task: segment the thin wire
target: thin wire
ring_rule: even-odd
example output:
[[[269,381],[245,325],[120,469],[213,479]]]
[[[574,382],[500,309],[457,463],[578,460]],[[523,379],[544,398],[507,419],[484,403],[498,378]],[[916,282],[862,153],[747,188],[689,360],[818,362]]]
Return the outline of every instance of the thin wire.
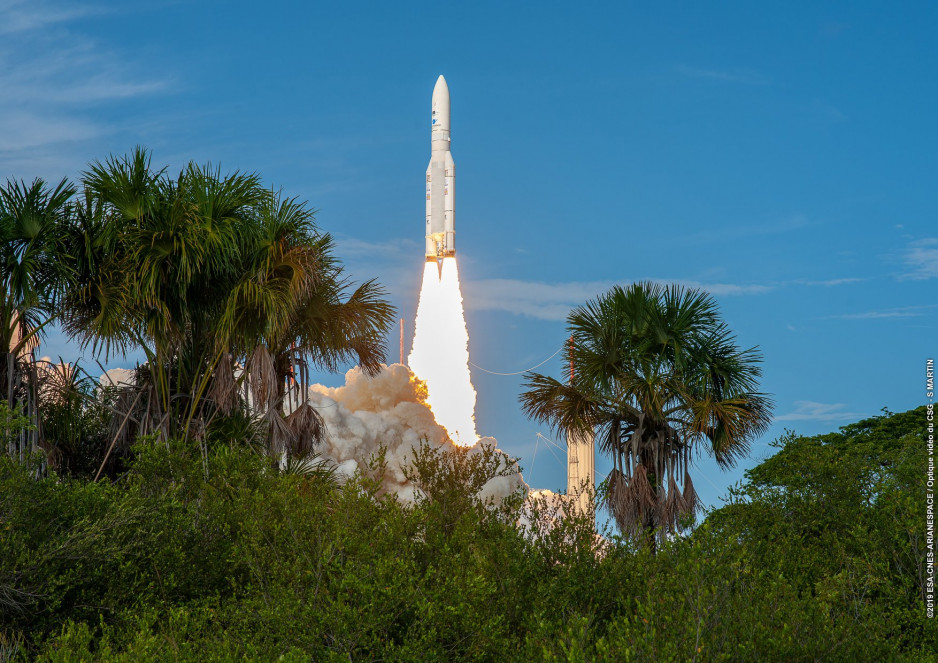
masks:
[[[567,451],[555,442],[538,432],[536,436],[535,448],[533,454],[531,465],[528,469],[528,480],[529,482],[533,481],[533,471],[540,442],[541,440],[545,441],[548,450],[560,464],[565,464],[550,447],[553,446],[562,451]]]
[[[471,362],[468,363],[473,367],[484,372],[495,375],[504,376],[512,376],[519,375],[538,368],[552,359],[563,350],[563,345],[557,351],[544,360],[534,366],[524,370],[516,372],[507,373],[491,371],[481,367]]]
[[[691,464],[691,469],[693,469],[696,473],[702,477],[715,489],[719,491],[720,489],[710,478],[699,469]]]
[[[565,462],[559,458],[552,448],[552,445],[563,451],[558,445],[539,433],[538,434],[539,438],[544,440],[548,442],[547,448],[550,452],[561,465],[565,464]]]
[[[531,463],[531,466],[529,470],[528,480],[533,481],[532,474],[533,476],[533,470],[536,459],[537,452],[540,439],[540,435],[538,432],[536,439],[535,447]]]
[[[568,451],[567,447],[558,443],[558,442],[554,441],[539,433],[537,434],[547,442],[551,444],[561,451],[565,453]]]
[[[547,448],[557,461],[560,465],[566,465],[566,461],[562,460],[553,449],[549,446]]]

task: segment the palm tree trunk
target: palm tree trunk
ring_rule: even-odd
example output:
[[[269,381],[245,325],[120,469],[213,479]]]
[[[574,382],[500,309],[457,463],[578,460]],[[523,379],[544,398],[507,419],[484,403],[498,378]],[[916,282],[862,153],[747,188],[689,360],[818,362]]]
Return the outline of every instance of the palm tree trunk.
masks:
[[[657,551],[657,534],[658,524],[655,510],[645,508],[642,520],[645,541],[652,555],[656,555]],[[659,479],[657,475],[657,469],[655,468],[653,455],[646,449],[641,452],[639,456],[637,465],[641,465],[644,469],[645,473],[654,494],[656,504],[659,498]],[[648,472],[649,467],[653,468],[652,473]]]
[[[7,393],[6,400],[8,407],[13,408],[14,406],[13,398],[14,388],[15,362],[15,354],[7,350],[4,354],[5,354],[7,361]]]
[[[12,413],[14,405],[13,402],[13,383],[14,357],[12,352],[3,352],[6,359],[7,371],[7,386],[5,403]],[[14,437],[10,435],[7,452],[11,457],[15,457],[16,451]]]
[[[40,450],[39,444],[41,433],[40,405],[38,389],[39,383],[37,367],[34,350],[29,353],[29,376],[30,374],[28,399],[30,412],[28,416],[30,421],[34,427],[31,433],[31,452],[34,453]]]
[[[271,408],[275,408],[285,414],[283,411],[284,405],[290,405],[284,401],[289,397],[288,387],[287,386],[292,367],[289,353],[282,353],[275,358],[275,367],[277,391],[275,403],[271,405]]]

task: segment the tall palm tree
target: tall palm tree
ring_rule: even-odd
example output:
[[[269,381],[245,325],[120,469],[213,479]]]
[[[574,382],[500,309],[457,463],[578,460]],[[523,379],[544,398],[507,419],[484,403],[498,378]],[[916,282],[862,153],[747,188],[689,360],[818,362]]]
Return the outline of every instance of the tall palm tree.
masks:
[[[78,284],[69,291],[63,315],[63,328],[85,346],[108,355],[138,348],[146,354],[149,389],[147,415],[163,433],[184,433],[201,396],[206,379],[221,356],[214,338],[213,322],[229,285],[235,276],[244,235],[251,224],[254,207],[267,196],[257,176],[235,173],[222,176],[217,169],[189,164],[176,179],[167,178],[165,170],[153,170],[147,151],[138,147],[128,156],[92,163],[83,178],[84,198],[76,213],[76,226],[73,239]]]
[[[334,372],[345,362],[355,363],[368,375],[376,375],[385,361],[387,335],[396,317],[395,308],[387,302],[385,288],[372,279],[357,285],[343,274],[343,269],[331,253],[332,237],[324,236],[320,245],[321,277],[310,291],[297,298],[288,326],[278,335],[272,335],[267,342],[273,351],[273,362],[280,387],[289,384],[294,392],[291,397],[299,400],[286,420],[289,427],[290,454],[302,457],[310,452],[309,445],[320,441],[325,431],[320,416],[308,402],[309,370],[313,368]],[[284,392],[278,391],[276,403],[282,408]]]
[[[544,375],[527,373],[520,399],[524,411],[535,420],[572,433],[595,433],[601,451],[613,457],[613,470],[609,476],[606,504],[622,534],[647,542],[654,551],[657,540],[680,528],[683,519],[698,510],[698,500],[688,470],[700,451],[711,453],[721,467],[730,467],[747,454],[752,440],[766,430],[770,422],[771,398],[757,391],[761,356],[756,348],[742,350],[720,316],[713,298],[699,290],[641,282],[624,288],[618,286],[572,311],[566,320],[572,341],[565,354],[573,369],[572,381],[564,383]]]
[[[350,284],[332,253],[332,239],[315,226],[313,213],[305,204],[262,188],[256,175],[229,174],[190,163],[175,180],[151,166],[149,154],[140,147],[126,157],[93,163],[83,177],[84,195],[75,211],[73,241],[78,286],[70,289],[63,316],[65,330],[90,348],[108,353],[141,348],[148,361],[137,376],[148,393],[126,394],[127,408],[140,410],[132,419],[161,434],[202,437],[213,418],[244,405],[243,388],[249,382],[254,408],[269,424],[272,455],[303,455],[322,434],[321,420],[308,404],[287,415],[284,404],[288,384],[297,384],[310,365],[334,369],[340,361],[355,359],[368,371],[375,372],[384,354],[384,338],[395,315],[380,286],[369,280],[349,294]],[[140,431],[131,424],[120,434],[127,436]]]
[[[59,299],[71,274],[63,233],[70,210],[69,202],[76,190],[64,179],[52,188],[39,178],[30,184],[20,181],[8,181],[0,189],[0,369],[3,375],[0,399],[13,408],[22,407],[36,428],[38,400],[35,391],[36,369],[33,351],[45,327],[53,320]],[[29,446],[36,447],[39,433],[34,430]],[[22,439],[17,451],[21,456],[26,450],[26,440]]]
[[[354,361],[368,374],[377,374],[386,353],[385,339],[394,319],[395,309],[385,299],[385,290],[372,279],[356,286],[343,274],[343,268],[333,253],[333,239],[315,228],[313,212],[295,199],[283,199],[275,195],[260,207],[254,244],[246,252],[241,277],[230,291],[221,320],[230,357],[243,356],[245,368],[242,377],[250,383],[253,407],[263,413],[269,427],[270,454],[303,457],[324,434],[321,418],[308,402],[309,370],[313,368],[335,371],[342,362]],[[234,367],[229,361],[218,365],[213,393],[218,401],[233,406]]]

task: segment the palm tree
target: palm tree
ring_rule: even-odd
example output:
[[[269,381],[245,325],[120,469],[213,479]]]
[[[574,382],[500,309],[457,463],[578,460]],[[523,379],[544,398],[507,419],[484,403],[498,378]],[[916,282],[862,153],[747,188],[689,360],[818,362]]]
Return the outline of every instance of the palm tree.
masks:
[[[296,200],[273,196],[260,207],[255,243],[247,251],[241,277],[230,291],[221,318],[230,359],[218,365],[212,396],[230,410],[237,384],[231,358],[243,356],[245,368],[241,379],[249,382],[253,407],[262,413],[269,429],[270,455],[302,457],[311,452],[311,445],[320,441],[325,433],[321,418],[308,402],[309,371],[312,367],[335,372],[343,362],[355,361],[369,375],[378,373],[386,353],[385,339],[396,314],[394,308],[385,299],[386,291],[372,279],[356,286],[343,274],[343,268],[333,254],[333,238],[315,229],[313,212]]]
[[[147,393],[144,419],[164,434],[186,434],[213,369],[223,354],[214,338],[214,324],[228,288],[237,275],[238,258],[256,206],[267,196],[257,176],[235,173],[222,176],[217,169],[189,164],[175,180],[152,168],[149,153],[138,147],[129,156],[93,163],[83,177],[84,196],[76,211],[72,238],[78,282],[67,294],[63,315],[63,328],[83,345],[106,356],[140,348],[146,356]]]
[[[751,441],[766,430],[770,422],[771,399],[758,391],[761,356],[756,348],[741,350],[720,316],[715,302],[710,295],[695,289],[642,283],[623,288],[618,286],[572,311],[566,320],[572,340],[565,354],[574,371],[570,384],[536,373],[527,373],[520,399],[525,414],[556,429],[596,436],[600,450],[613,458],[613,470],[609,476],[606,504],[622,534],[647,542],[654,551],[656,541],[681,528],[683,520],[698,510],[698,501],[688,470],[701,450],[713,455],[720,467],[729,468],[748,452]]]
[[[279,388],[288,383],[294,392],[290,397],[299,400],[286,420],[289,427],[290,453],[300,457],[310,452],[309,445],[321,441],[325,431],[321,418],[308,402],[309,372],[311,368],[334,372],[344,363],[356,363],[366,375],[374,376],[380,371],[386,355],[386,337],[396,317],[395,308],[387,302],[385,288],[372,279],[357,285],[343,274],[343,269],[331,253],[332,237],[324,236],[320,245],[320,278],[311,290],[298,297],[290,317],[290,324],[278,335],[271,335],[267,345],[272,351]],[[278,390],[276,403],[283,408],[284,390]]]
[[[334,370],[340,362],[355,358],[367,372],[376,372],[384,354],[384,338],[395,316],[382,288],[371,280],[353,289],[332,253],[332,238],[315,227],[313,212],[303,203],[262,188],[257,177],[189,164],[175,180],[151,167],[149,154],[140,147],[126,157],[93,163],[83,178],[84,196],[75,211],[73,243],[78,285],[69,291],[63,317],[65,330],[88,347],[108,353],[142,348],[148,362],[138,373],[136,394],[124,394],[122,407],[136,412],[122,436],[155,429],[163,435],[204,438],[211,421],[247,404],[243,393],[249,384],[253,410],[264,418],[269,433],[271,454],[303,456],[322,435],[321,420],[308,403],[285,412],[288,385],[305,386],[310,365]]]
[[[97,379],[85,371],[77,364],[68,364],[61,360],[55,363],[45,360],[36,361],[38,381],[36,387],[41,405],[41,435],[40,444],[44,451],[48,466],[61,474],[80,475],[92,475],[100,462],[100,456],[106,443],[108,425],[110,418],[108,399]]]
[[[10,408],[22,408],[34,427],[29,445],[34,452],[38,442],[37,419],[36,368],[33,352],[44,329],[54,318],[58,301],[71,275],[63,232],[70,212],[69,202],[76,190],[64,179],[56,186],[50,187],[40,178],[28,185],[21,181],[8,181],[0,189],[0,369],[3,373],[1,400],[5,400]],[[22,457],[28,443],[25,438],[20,441],[18,450],[9,449]]]

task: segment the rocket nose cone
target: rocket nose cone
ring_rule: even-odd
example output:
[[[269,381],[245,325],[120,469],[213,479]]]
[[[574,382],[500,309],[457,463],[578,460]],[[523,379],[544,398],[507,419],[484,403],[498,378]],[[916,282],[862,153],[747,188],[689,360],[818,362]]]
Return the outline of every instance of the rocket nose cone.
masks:
[[[449,92],[447,83],[443,75],[440,75],[434,87],[433,92],[433,96],[438,97],[444,95],[448,96]]]
[[[433,131],[439,131],[448,132],[450,129],[450,96],[447,84],[444,77],[440,75],[434,88],[432,96],[431,107],[431,123]],[[441,135],[437,138],[446,139],[445,135]]]

